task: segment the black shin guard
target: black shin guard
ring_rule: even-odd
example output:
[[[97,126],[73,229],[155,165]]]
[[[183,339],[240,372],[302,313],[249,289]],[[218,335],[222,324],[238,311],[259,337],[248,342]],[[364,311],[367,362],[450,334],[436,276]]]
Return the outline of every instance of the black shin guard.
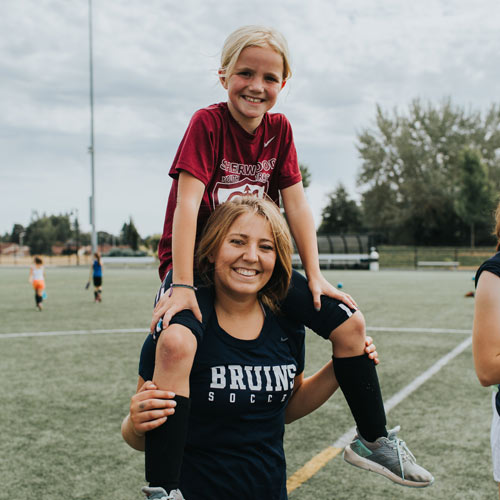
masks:
[[[163,487],[167,492],[171,490],[179,487],[180,474],[188,426],[190,407],[190,399],[182,396],[175,396],[174,399],[177,403],[174,414],[168,417],[167,421],[159,427],[145,434],[145,457],[146,479],[152,487]]]
[[[37,306],[41,304],[43,300],[42,296],[41,296],[37,294],[35,294],[35,301]]]
[[[344,358],[332,357],[335,375],[353,416],[359,431],[364,439],[368,441],[375,441],[378,437],[387,436],[385,411],[377,374],[374,361],[364,354],[359,356]]]

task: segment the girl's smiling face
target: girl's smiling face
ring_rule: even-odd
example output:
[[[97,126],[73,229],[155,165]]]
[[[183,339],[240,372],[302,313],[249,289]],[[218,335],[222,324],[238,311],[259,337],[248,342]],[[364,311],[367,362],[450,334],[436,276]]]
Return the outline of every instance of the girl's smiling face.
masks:
[[[278,95],[285,83],[283,79],[283,59],[281,55],[269,46],[262,47],[250,46],[242,50],[234,67],[232,74],[227,78],[223,74],[220,78],[222,84],[228,92],[228,108],[234,119],[248,132],[253,134],[261,122],[264,114],[275,105]]]
[[[276,252],[274,239],[269,222],[263,216],[249,212],[238,217],[231,226],[215,255],[209,259],[214,263],[214,281],[217,293],[223,293],[243,298],[256,297],[258,292],[266,285],[272,275],[276,261]]]

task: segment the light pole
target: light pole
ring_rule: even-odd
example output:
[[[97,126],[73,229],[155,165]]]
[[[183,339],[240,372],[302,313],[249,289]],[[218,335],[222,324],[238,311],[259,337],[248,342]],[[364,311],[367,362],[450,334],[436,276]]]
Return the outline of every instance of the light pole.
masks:
[[[92,1],[88,0],[89,10],[89,59],[90,81],[90,142],[89,151],[91,158],[91,185],[90,208],[90,222],[92,227],[91,242],[93,254],[97,251],[97,238],[95,218],[95,180],[94,157],[94,128],[93,83],[93,58],[92,35]]]

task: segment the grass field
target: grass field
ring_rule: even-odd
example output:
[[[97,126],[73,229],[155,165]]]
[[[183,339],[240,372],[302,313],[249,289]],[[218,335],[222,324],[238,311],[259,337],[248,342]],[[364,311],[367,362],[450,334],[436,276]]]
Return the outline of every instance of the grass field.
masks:
[[[84,291],[88,268],[49,268],[46,273],[48,298],[43,313],[36,313],[27,268],[0,268],[0,400],[0,499],[74,500],[141,499],[140,487],[144,484],[143,455],[127,447],[120,437],[120,424],[136,386],[138,355],[149,324],[153,296],[158,283],[155,268],[105,269],[103,303],[93,304],[92,290]],[[497,499],[497,488],[492,478],[489,442],[491,391],[480,386],[473,371],[470,345],[388,412],[388,426],[402,425],[401,434],[421,464],[432,471],[437,481],[430,488],[419,490],[397,486],[381,476],[356,469],[337,456],[290,494],[290,500],[433,499]],[[342,280],[345,290],[354,296],[365,315],[370,334],[374,337],[381,360],[378,371],[385,403],[470,336],[474,300],[463,296],[473,288],[472,272],[448,271],[328,271],[324,273],[335,284]],[[340,391],[317,412],[287,427],[285,442],[289,477],[354,425]],[[329,344],[312,334],[308,335],[306,373],[311,373],[329,359]],[[116,330],[98,334],[96,330]]]

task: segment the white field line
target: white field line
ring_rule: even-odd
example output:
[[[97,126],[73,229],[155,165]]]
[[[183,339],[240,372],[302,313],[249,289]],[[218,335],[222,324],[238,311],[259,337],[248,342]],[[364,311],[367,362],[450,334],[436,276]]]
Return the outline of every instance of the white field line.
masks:
[[[471,329],[452,329],[430,328],[425,328],[411,327],[407,328],[403,327],[372,327],[374,326],[365,328],[368,331],[382,331],[393,332],[416,333],[452,333],[471,334]]]
[[[387,413],[422,385],[453,359],[469,347],[472,343],[472,336],[470,336],[463,341],[429,368],[398,392],[391,397],[388,401],[384,403],[385,409]],[[333,443],[332,447],[339,448],[343,448],[351,442],[356,432],[356,428],[352,427]]]
[[[131,329],[109,329],[87,330],[71,330],[63,331],[41,332],[24,332],[0,334],[0,339],[31,337],[57,336],[76,335],[108,334],[123,333],[146,333],[148,328],[133,328]],[[457,333],[470,334],[471,330],[446,329],[428,328],[415,328],[393,327],[367,327],[367,331],[379,331],[411,333]]]
[[[63,331],[41,332],[12,333],[0,334],[0,340],[10,338],[37,337],[59,336],[76,335],[110,334],[121,333],[147,333],[147,328],[135,328],[133,329],[110,329],[88,330],[73,330]]]

